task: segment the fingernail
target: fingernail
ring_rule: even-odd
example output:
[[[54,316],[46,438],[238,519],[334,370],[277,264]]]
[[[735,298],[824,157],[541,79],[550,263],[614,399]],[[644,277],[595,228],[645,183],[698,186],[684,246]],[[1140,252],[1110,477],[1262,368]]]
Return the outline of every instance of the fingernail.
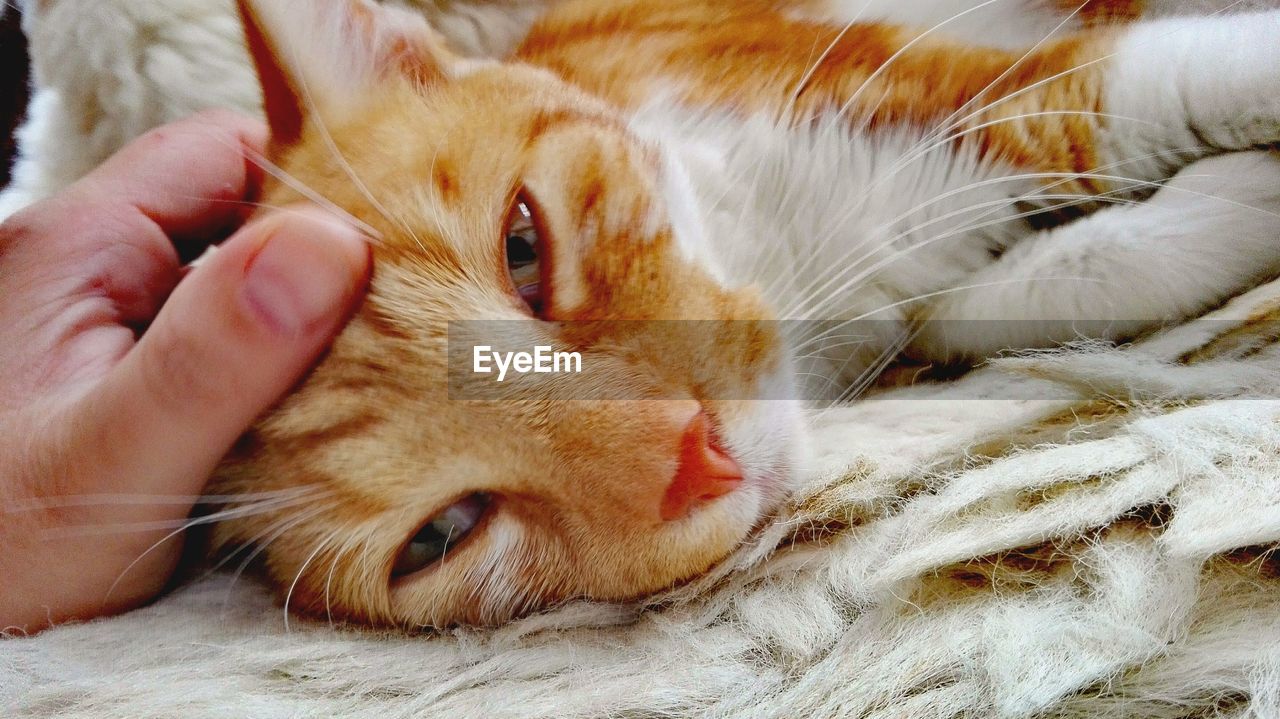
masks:
[[[279,214],[264,220],[265,241],[247,262],[242,293],[246,303],[254,314],[275,333],[286,336],[302,335],[338,319],[346,310],[358,281],[365,271],[368,249],[363,237],[353,228],[329,217],[318,210],[308,208]]]

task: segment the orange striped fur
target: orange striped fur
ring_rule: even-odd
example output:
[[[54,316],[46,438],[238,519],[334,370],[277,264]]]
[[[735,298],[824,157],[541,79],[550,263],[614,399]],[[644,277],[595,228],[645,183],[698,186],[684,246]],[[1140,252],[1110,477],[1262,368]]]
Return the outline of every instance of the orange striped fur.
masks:
[[[1062,13],[1076,13],[1083,19],[1085,23],[1092,26],[1110,24],[1118,22],[1129,22],[1141,19],[1146,9],[1146,2],[1142,0],[1086,0],[1082,3],[1078,0],[1054,0]]]
[[[843,109],[851,122],[875,126],[903,124],[930,126],[965,108],[997,103],[996,109],[975,113],[953,133],[981,145],[983,153],[1019,166],[1050,172],[1083,172],[1097,165],[1092,147],[1098,118],[1079,115],[1045,114],[1013,122],[999,121],[1019,115],[1082,110],[1101,111],[1102,65],[1065,72],[1104,57],[1111,47],[1108,32],[1085,33],[1044,44],[1030,55],[971,46],[941,37],[918,41],[919,30],[878,24],[858,25],[848,28],[789,18],[786,3],[734,2],[669,3],[633,0],[604,4],[594,0],[571,0],[534,27],[516,57],[552,69],[574,83],[623,107],[635,106],[678,77],[685,102],[746,112],[768,111],[798,122]],[[1098,21],[1136,3],[1089,2],[1084,15]],[[1020,91],[1049,79],[1032,92]],[[1017,93],[1014,101],[998,102]]]

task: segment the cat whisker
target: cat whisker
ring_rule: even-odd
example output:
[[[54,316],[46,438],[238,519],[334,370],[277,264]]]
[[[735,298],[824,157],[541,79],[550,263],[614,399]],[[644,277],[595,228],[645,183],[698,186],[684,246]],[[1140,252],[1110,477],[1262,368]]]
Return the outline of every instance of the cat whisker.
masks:
[[[926,201],[915,206],[899,217],[897,221],[944,198],[948,198],[965,191],[992,184],[1031,179],[1046,179],[1061,178],[1059,182],[1046,186],[1041,189],[1050,189],[1076,179],[1078,173],[1022,173],[970,183],[950,191],[944,195]],[[784,287],[770,287],[771,294],[779,294],[790,290],[797,279],[805,275],[813,264],[820,261],[821,252],[837,237],[836,229],[861,211],[861,204],[855,204],[831,222],[833,229],[813,244],[812,249],[804,263],[793,272]],[[863,248],[870,239],[864,239],[847,250],[844,257],[848,257]],[[863,197],[870,195],[870,190],[889,178],[881,177],[872,183]],[[1012,203],[1025,198],[1011,197],[1008,202]],[[811,281],[815,283],[822,280],[820,276]],[[901,169],[894,169],[895,173]]]
[[[310,484],[286,489],[244,494],[222,495],[200,494],[196,495],[182,494],[136,494],[114,493],[74,495],[25,499],[7,503],[0,513],[14,514],[52,509],[104,506],[175,505],[214,504],[250,500],[270,500],[296,497],[318,489],[320,485]]]
[[[895,166],[881,182],[897,174],[900,169],[898,165],[907,166],[919,159],[929,156],[927,150],[915,150],[938,136],[952,131],[981,114],[1025,93],[1073,73],[1109,59],[1115,55],[1112,53],[1072,67],[1054,75],[1042,79],[978,107],[967,115],[951,120],[961,110],[985,94],[999,79],[994,81],[961,106],[958,110],[942,120],[930,133],[926,134],[906,156]],[[1027,53],[1007,70],[1006,75],[1032,53]],[[1149,156],[1163,156],[1172,151],[1153,153]],[[1037,46],[1047,40],[1047,35]]]
[[[255,505],[251,511],[240,512],[235,508],[185,521],[179,526],[151,545],[126,566],[108,589],[102,601],[108,601],[120,583],[134,567],[153,551],[180,534],[190,528],[218,522],[224,519],[247,516],[257,513],[273,512],[300,504],[312,498],[308,496],[289,500],[281,504],[270,504],[270,506],[262,506],[271,500]]]
[[[837,325],[823,331],[805,338],[793,346],[796,351],[815,345],[821,345],[821,349],[810,352],[799,356],[799,358],[811,358],[818,357],[822,351],[832,347],[854,346],[858,344],[864,344],[868,341],[874,341],[875,338],[870,338],[866,333],[850,334],[831,334],[844,328],[856,320],[836,320]],[[826,341],[834,339],[851,339],[851,341],[827,345]]]
[[[798,300],[793,305],[797,311],[806,304],[812,304],[811,308],[798,317],[791,317],[795,310],[785,315],[788,319],[817,320],[824,308],[835,302],[839,301],[843,294],[869,278],[876,272],[910,254],[936,243],[964,233],[1007,222],[1012,218],[1002,217],[994,220],[960,227],[953,230],[933,236],[923,241],[903,248],[886,256],[847,280],[843,280],[848,273],[858,269],[860,261],[842,269],[841,273],[833,276],[814,292],[821,297],[816,304],[807,298]],[[840,285],[828,291],[828,286],[839,281]],[[1116,201],[1126,203],[1130,201]]]
[[[376,527],[366,527],[358,545],[358,550],[352,572],[353,576],[372,578],[378,578],[365,583],[365,588],[368,595],[364,601],[366,605],[375,606],[380,602],[379,597],[386,597],[385,592],[381,589],[374,591],[369,590],[375,583],[385,589],[388,576],[388,566],[374,554],[376,547],[370,543],[376,538]]]
[[[198,198],[194,196],[185,196],[191,199],[199,199],[208,202],[237,205],[249,208],[261,209],[291,214],[301,214],[302,210],[295,205],[281,205],[259,201],[255,201],[240,199],[218,199]]]
[[[852,20],[845,25],[824,52],[817,62],[811,65],[799,83],[790,101],[779,115],[777,122],[779,126],[789,126],[797,124],[793,115],[796,104],[804,88],[825,58],[851,28],[857,25],[858,18],[869,4],[869,0]],[[749,268],[748,276],[757,276],[762,268],[768,266],[776,260],[777,255],[783,248],[781,243],[772,243],[767,250],[756,257]],[[854,134],[865,130],[874,117],[874,110],[865,114],[852,129]],[[749,185],[749,194],[757,191],[761,167],[757,166],[755,175]],[[886,87],[873,107],[878,108],[890,94],[890,88]],[[826,128],[826,132],[835,132],[841,127],[840,123],[832,123]],[[789,198],[794,186],[789,184],[785,190],[784,201]],[[811,116],[803,122],[812,124],[818,116]],[[869,77],[859,89],[860,91],[873,79]],[[838,120],[843,114],[842,109],[836,116]],[[861,206],[856,204],[850,211]],[[894,59],[890,57],[885,66]]]
[[[299,180],[259,153],[255,152],[249,152],[249,159],[278,180],[305,197],[309,201],[329,211],[340,219],[353,225],[359,229],[372,241],[380,244],[384,239],[381,232],[353,215]]]
[[[1142,189],[1159,187],[1161,183],[1140,180],[1121,176],[1092,173],[1062,172],[1039,172],[1020,174],[982,180],[967,184],[929,198],[915,205],[882,225],[891,226],[932,205],[972,190],[1016,180],[1044,180],[1059,179],[1055,183],[1038,187],[1026,193],[999,200],[1003,202],[1013,203],[1037,199],[1051,199],[1063,197],[1087,200],[1112,199],[1107,195],[1116,194],[1116,190],[1088,195],[1076,193],[1052,196],[1042,192],[1082,178],[1089,179],[1123,180],[1131,183],[1126,189]]]
[[[1098,279],[1075,276],[1038,276],[1029,278],[1019,278],[978,283],[952,287],[925,293],[919,293],[897,301],[883,305],[848,319],[838,320],[837,327],[865,320],[870,317],[883,312],[920,301],[954,293],[990,287],[1034,282],[1069,281],[1095,283],[1102,283]]]
[[[847,347],[863,346],[872,339],[862,335],[843,335],[840,337],[850,337],[854,338],[843,342],[838,342],[822,343],[820,349],[800,355],[796,355],[794,359],[799,360],[820,359],[827,357],[826,352],[830,350]],[[813,339],[805,343],[808,344],[818,344]]]
[[[900,215],[894,222],[899,221],[930,204],[949,198],[966,191],[991,184],[1030,179],[1050,179],[1059,178],[1058,182],[1043,186],[1036,191],[1048,190],[1079,179],[1097,178],[1099,172],[1165,153],[1150,153],[1145,155],[1113,162],[1095,169],[1092,175],[1082,172],[1040,173],[1021,173],[999,177],[968,184],[934,197]],[[813,264],[819,261],[821,253],[836,237],[834,230],[815,243],[805,262],[792,273],[787,285],[781,288],[771,287],[770,290],[789,291],[797,278],[804,276]],[[870,183],[866,194],[907,167],[910,162],[896,164],[887,174]],[[837,228],[860,211],[861,205],[855,204],[830,224]],[[1157,187],[1160,183],[1140,181],[1133,178],[1122,178],[1131,182],[1145,182],[1144,187]],[[846,257],[865,245],[865,240],[849,250]],[[1009,198],[1011,202],[1030,199],[1028,195]],[[1095,194],[1089,197],[1099,197]]]
[[[929,156],[930,152],[980,130],[1006,123],[1039,116],[1056,115],[1093,116],[1105,119],[1122,120],[1152,126],[1157,124],[1134,117],[1091,111],[1041,111],[998,118],[944,137],[922,148],[923,142],[915,145],[916,150],[897,161],[884,176],[873,183],[872,187],[892,178],[915,162]],[[1119,167],[1145,159],[1164,156],[1170,153],[1185,150],[1196,150],[1200,148],[1180,148],[1176,150],[1169,150],[1137,156],[1123,158],[1090,170],[1092,172]],[[1081,173],[1064,173],[1064,182],[1069,182]]]
[[[937,201],[975,187],[1016,179],[1050,179],[1060,176],[1060,181],[1022,195],[966,207],[908,228],[878,246],[886,246],[930,224],[987,206],[994,211],[1006,205],[1029,200],[1049,200],[1060,199],[1072,201],[1056,204],[1057,209],[1096,202],[1103,202],[1132,204],[1130,200],[1108,197],[1113,194],[1123,194],[1132,190],[1163,187],[1162,183],[1139,180],[1135,178],[1097,173],[1025,173],[1018,175],[980,181],[951,191],[922,203],[899,216],[899,220]],[[1082,195],[1075,193],[1065,195],[1047,195],[1043,190],[1071,181],[1080,177],[1130,182],[1131,186],[1122,186],[1104,194]],[[909,247],[894,254],[894,258],[941,238],[1035,215],[1041,209],[1032,209],[986,223],[968,225],[960,229]],[[834,282],[834,277],[823,281],[820,277],[810,282],[781,316],[788,316],[802,304],[809,302],[809,298]],[[1172,189],[1208,199],[1216,199],[1259,212],[1275,215],[1272,211],[1185,188],[1172,187]],[[803,271],[797,271],[779,292],[789,290]],[[844,254],[845,259],[863,248],[868,240],[864,240]],[[830,242],[834,234],[830,234],[818,244],[824,246]],[[856,267],[856,263],[838,270],[842,274]],[[832,265],[840,266],[839,260]],[[990,212],[980,218],[990,216]],[[778,288],[770,287],[771,292]]]
[[[794,108],[803,92],[807,87],[817,70],[848,32],[859,23],[860,19],[870,4],[871,0],[865,0],[862,6],[850,21],[844,25],[838,33],[814,62],[810,65],[797,84],[788,103],[788,107]]]
[[[315,122],[327,150],[342,170],[364,197],[384,219],[396,225],[425,252],[426,248],[423,242],[401,217],[393,215],[386,207],[370,190],[367,185],[359,176],[349,161],[342,153],[315,102],[305,76],[299,76],[302,98],[307,105]],[[295,62],[301,62],[299,58],[295,57]]]
[[[332,510],[338,504],[330,502],[293,515],[286,515],[277,520],[243,544],[241,548],[232,552],[209,571],[215,571],[221,567],[245,547],[255,547],[237,567],[228,586],[224,600],[224,609],[229,604],[233,590],[240,577],[252,562],[274,542],[294,527],[319,515]],[[259,540],[270,533],[265,542],[258,544]]]
[[[758,276],[762,268],[768,267],[776,261],[778,253],[783,251],[785,245],[781,243],[771,243],[766,251],[757,255],[750,268],[748,276]],[[793,192],[798,191],[798,186],[789,183],[785,189],[781,205],[789,202]],[[846,211],[846,215],[850,216],[862,208],[863,204],[855,201]],[[759,169],[753,181],[750,186],[750,194],[755,194],[758,190]],[[844,130],[838,124],[832,123],[825,128],[825,132],[832,133]],[[882,102],[889,92],[887,87],[878,102]],[[780,124],[788,124],[789,120],[785,118],[780,120]],[[814,255],[806,249],[806,253],[811,261]],[[863,122],[869,122],[871,118],[869,114]]]
[[[450,526],[448,534],[446,536],[442,549],[441,556],[439,561],[442,566],[447,558],[447,552],[449,543],[451,540],[454,529],[454,526]]]
[[[211,566],[207,567],[200,577],[202,579],[209,577],[221,569],[237,555],[246,549],[253,546],[253,542],[271,530],[266,530],[234,549],[229,551],[215,563]],[[270,511],[286,510],[296,506],[300,506],[304,502],[299,502],[281,507],[272,507]],[[332,496],[332,493],[326,493],[311,497],[307,497],[306,500],[321,499]]]
[[[337,537],[345,528],[340,527],[332,532],[316,544],[316,546],[303,562],[288,589],[285,596],[282,610],[285,633],[290,633],[290,609],[291,599],[298,583],[309,565],[321,551]]]
[[[980,115],[1020,96],[1075,73],[1106,61],[1114,57],[1114,52],[1084,62],[1027,85],[1006,95],[1001,96],[946,125],[942,125],[935,130],[935,135],[949,132]]]
[[[1003,96],[954,121],[947,126],[939,128],[938,132],[947,132],[982,113],[1005,102],[1070,74],[1115,57],[1115,53],[1110,53],[1098,57],[1026,86],[1008,95]],[[1239,4],[1241,0],[1237,0],[1231,4],[1206,15],[1215,15],[1225,13]],[[1083,5],[1075,11],[1079,12]]]
[[[916,334],[914,329],[886,345],[873,362],[861,371],[856,379],[852,382],[837,396],[835,403],[846,403],[854,398],[863,394],[879,377],[890,364],[904,351]],[[841,368],[841,374],[852,359],[852,355]]]
[[[953,232],[944,233],[919,244],[901,250],[862,271],[843,283],[831,293],[831,297],[837,298],[851,288],[866,280],[878,270],[917,249],[964,232],[970,232],[974,229],[980,229],[983,225],[977,225],[958,229]],[[819,313],[832,302],[833,298],[826,298],[798,318],[805,321],[818,319]],[[1006,220],[1001,219],[985,225],[1001,223]],[[891,306],[895,306],[904,302],[894,302]],[[859,318],[865,320],[866,313]],[[886,310],[887,307],[882,307],[880,311]]]
[[[174,530],[157,542],[157,546],[188,529],[225,520],[241,518],[278,510],[283,507],[302,502],[295,500],[291,502],[265,502],[243,507],[237,507],[194,518],[94,524],[83,524],[55,529],[42,530],[40,536],[49,540],[118,534],[138,534],[166,530]]]
[[[932,224],[985,208],[991,208],[989,212],[975,219],[982,220],[994,211],[1033,197],[1044,200],[1060,199],[1068,201],[1058,204],[1059,208],[1095,202],[1107,202],[1131,204],[1130,200],[1091,196],[1083,197],[1077,194],[1054,195],[1038,193],[1024,197],[1003,198],[970,205],[911,226],[880,242],[876,247],[890,247],[899,240]],[[828,302],[839,298],[840,294],[852,285],[846,282],[836,291],[827,291],[837,282],[872,256],[870,252],[864,252],[863,258],[849,265],[840,266],[843,259],[863,250],[869,239],[864,239],[844,254],[842,258],[831,264],[838,268],[837,273],[817,277],[801,289],[797,296],[781,313],[781,317],[788,318],[803,305],[811,302],[813,297],[820,296]],[[965,225],[909,245],[883,257],[866,270],[859,273],[858,280],[864,279],[870,274],[920,249],[957,235],[1039,214],[1042,210],[1037,208],[973,224]],[[789,283],[782,291],[789,290],[793,283]]]
[[[354,226],[367,236],[368,241],[378,245],[383,239],[379,231],[340,207],[331,200],[285,171],[261,153],[238,143],[233,144],[220,134],[210,131],[209,136],[218,142],[241,153],[244,158],[266,173],[297,192],[313,204],[329,212],[337,218]]]
[[[339,562],[347,545],[345,543],[342,548],[335,552],[326,576],[323,595],[327,625],[332,630],[335,626],[333,619],[331,597],[332,582]]]
[[[1095,111],[1081,110],[1044,110],[998,118],[965,128],[959,131],[940,138],[934,142],[918,150],[921,153],[927,153],[937,148],[963,138],[973,133],[1005,123],[1040,117],[1059,116],[1069,116],[1092,117],[1109,120],[1120,120],[1155,127],[1159,127],[1158,123],[1129,116]],[[910,162],[909,158],[903,162]]]
[[[883,63],[872,72],[846,101],[836,113],[836,117],[842,117],[856,102],[868,86],[877,79],[897,60],[909,52],[915,45],[950,23],[969,14],[1001,1],[1002,0],[986,0],[979,4],[955,14],[921,33],[905,44],[894,53]]]
[[[947,288],[933,292],[918,294],[890,304],[879,307],[860,316],[841,321],[842,325],[862,320],[869,316],[903,305],[943,295],[988,287],[1022,283],[1056,281],[1090,282],[1096,283],[1101,281],[1094,279],[1075,276],[1060,277],[1042,276],[987,282]],[[917,328],[907,332],[886,347],[877,361],[872,363],[862,374],[868,376],[852,382],[847,390],[835,400],[835,404],[846,402],[851,398],[861,394],[875,379],[879,374],[910,342],[918,332]],[[887,355],[888,361],[881,361]],[[878,365],[879,369],[872,372]]]
[[[830,339],[866,339],[867,335],[864,333],[840,334],[829,334],[838,329],[842,329],[842,327],[835,327],[813,336],[814,338],[823,337]],[[801,349],[806,343],[799,342],[794,345],[795,349]],[[843,321],[835,320],[841,324],[845,324]]]
[[[948,131],[949,123],[972,104],[981,100],[990,90],[1001,82],[1031,57],[1047,42],[1057,34],[1081,13],[1089,2],[1085,0],[1079,4],[1042,38],[1029,48],[1013,63],[999,75],[957,108],[954,112],[942,119],[931,133],[922,138],[920,144],[928,142],[932,136]]]
[[[331,596],[332,583],[337,569],[338,563],[345,554],[349,551],[357,537],[354,533],[349,533],[345,542],[334,552],[326,578],[324,592],[324,600],[326,616],[330,628],[334,627],[332,611]]]

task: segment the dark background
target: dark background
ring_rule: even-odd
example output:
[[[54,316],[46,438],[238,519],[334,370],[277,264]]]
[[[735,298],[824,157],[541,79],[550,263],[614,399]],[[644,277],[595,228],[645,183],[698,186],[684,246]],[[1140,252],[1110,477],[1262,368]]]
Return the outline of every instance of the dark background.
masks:
[[[0,87],[0,188],[8,183],[14,150],[13,132],[22,120],[28,99],[28,65],[26,40],[19,28],[20,12],[14,7],[10,6],[0,10]]]

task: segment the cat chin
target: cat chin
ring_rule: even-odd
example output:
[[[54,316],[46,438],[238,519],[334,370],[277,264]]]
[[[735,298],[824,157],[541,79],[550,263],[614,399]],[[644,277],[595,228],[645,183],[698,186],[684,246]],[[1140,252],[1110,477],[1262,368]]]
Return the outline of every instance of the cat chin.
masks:
[[[803,404],[797,400],[753,400],[751,410],[745,417],[726,425],[725,438],[735,458],[744,469],[744,485],[741,490],[725,498],[728,504],[750,504],[755,507],[753,516],[743,518],[743,523],[750,527],[778,509],[786,498],[798,485],[809,454]]]

